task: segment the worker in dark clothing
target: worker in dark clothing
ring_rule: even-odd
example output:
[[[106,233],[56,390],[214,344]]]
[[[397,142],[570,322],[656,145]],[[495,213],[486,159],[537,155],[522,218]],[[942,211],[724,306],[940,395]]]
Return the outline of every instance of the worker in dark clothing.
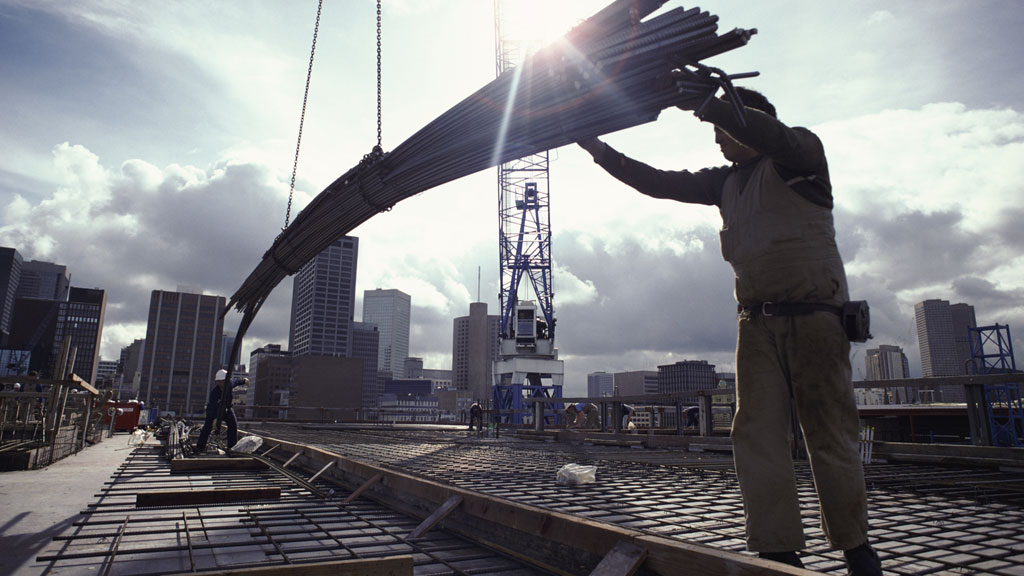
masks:
[[[699,420],[700,408],[697,406],[690,406],[684,409],[685,423],[685,427],[691,427],[696,428],[699,424]]]
[[[849,300],[843,263],[836,244],[832,213],[833,199],[827,162],[821,140],[807,128],[791,128],[777,119],[774,106],[759,92],[738,88],[745,123],[740,122],[730,101],[714,98],[700,109],[701,98],[679,104],[685,110],[699,109],[699,119],[715,126],[715,141],[731,165],[703,169],[697,172],[659,170],[621,154],[595,137],[578,143],[610,174],[648,196],[717,207],[724,222],[720,234],[722,256],[732,265],[735,276],[735,296],[739,304],[736,385],[737,408],[732,430],[735,463],[745,509],[747,548],[765,558],[801,566],[798,552],[806,545],[789,442],[791,411],[794,404],[804,435],[821,508],[821,526],[832,547],[843,551],[852,576],[880,576],[881,563],[867,541],[868,525],[864,477],[858,450],[859,420],[851,382],[850,343],[836,310]]]
[[[227,374],[225,370],[221,369],[216,373],[215,386],[211,388],[208,398],[205,421],[196,445],[196,453],[204,453],[209,437],[223,401],[224,405],[222,421],[227,424],[227,446],[231,449],[237,442],[237,421],[232,408],[232,390],[236,381],[229,383],[225,382]]]
[[[478,432],[483,430],[483,411],[479,401],[474,401],[470,408],[470,418],[469,429],[471,432],[474,428],[474,424],[476,424]]]
[[[596,429],[600,427],[599,418],[599,409],[595,404],[591,403],[580,402],[578,403],[570,403],[566,405],[567,426],[571,428],[577,428]]]

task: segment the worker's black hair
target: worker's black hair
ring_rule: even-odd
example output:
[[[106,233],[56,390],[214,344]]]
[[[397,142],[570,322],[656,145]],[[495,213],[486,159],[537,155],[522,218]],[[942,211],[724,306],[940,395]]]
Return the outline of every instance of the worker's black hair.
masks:
[[[777,119],[776,109],[764,95],[757,91],[748,88],[740,87],[735,87],[735,90],[745,107],[753,108],[763,112]],[[728,101],[728,92],[723,96]]]

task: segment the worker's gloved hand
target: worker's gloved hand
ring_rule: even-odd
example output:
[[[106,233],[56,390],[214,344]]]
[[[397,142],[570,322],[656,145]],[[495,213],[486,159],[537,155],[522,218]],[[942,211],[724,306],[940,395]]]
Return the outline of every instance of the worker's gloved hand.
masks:
[[[697,75],[687,69],[677,69],[658,77],[658,90],[671,90],[675,92],[674,103],[679,109],[689,111],[696,111],[700,109],[714,96],[718,89],[717,85],[709,82],[706,78]]]
[[[577,144],[589,153],[597,163],[602,161],[605,149],[605,143],[596,137],[594,137],[578,141]]]

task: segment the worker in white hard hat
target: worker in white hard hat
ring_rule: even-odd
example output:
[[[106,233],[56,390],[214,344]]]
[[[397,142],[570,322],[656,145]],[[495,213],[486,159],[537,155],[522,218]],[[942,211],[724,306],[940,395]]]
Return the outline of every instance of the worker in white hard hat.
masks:
[[[227,424],[227,444],[230,449],[237,441],[237,421],[232,408],[232,394],[231,390],[237,381],[226,383],[227,373],[223,368],[215,374],[215,385],[210,390],[206,411],[205,421],[196,444],[196,453],[204,452],[215,421],[221,409],[221,402],[224,402],[222,421]]]

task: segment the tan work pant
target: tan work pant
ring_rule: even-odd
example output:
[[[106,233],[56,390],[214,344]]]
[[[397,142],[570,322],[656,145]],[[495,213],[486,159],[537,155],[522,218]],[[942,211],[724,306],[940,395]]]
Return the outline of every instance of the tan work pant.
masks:
[[[837,316],[824,311],[808,315],[766,317],[758,313],[741,315],[738,322],[737,365],[737,409],[732,430],[735,462],[745,509],[748,550],[763,552],[798,551],[805,545],[789,439],[792,417],[790,394],[794,400],[806,445],[820,506],[822,528],[831,546],[844,551],[867,541],[867,516],[864,478],[858,450],[859,418],[851,384],[850,345]]]

